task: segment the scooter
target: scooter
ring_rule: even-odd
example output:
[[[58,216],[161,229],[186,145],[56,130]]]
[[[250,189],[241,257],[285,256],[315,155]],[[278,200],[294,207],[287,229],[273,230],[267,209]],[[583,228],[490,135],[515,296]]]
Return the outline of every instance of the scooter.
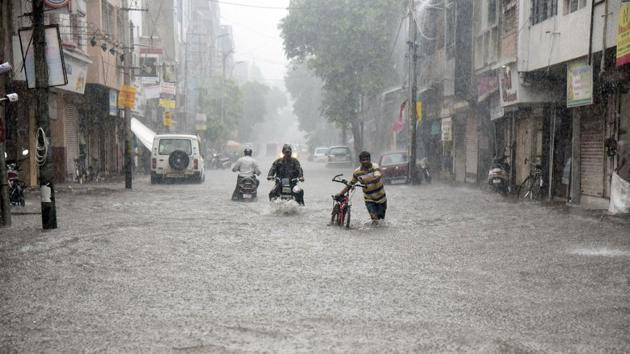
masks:
[[[496,157],[494,159],[491,168],[488,174],[488,182],[492,190],[505,196],[507,196],[510,191],[509,178],[509,174],[510,166],[507,162],[507,156],[503,155],[504,156]]]
[[[257,191],[258,185],[257,180],[255,176],[250,176],[246,177],[242,177],[238,183],[237,188],[237,200],[242,201],[255,201],[257,198]]]
[[[422,158],[418,163],[418,166],[422,177],[427,184],[431,184],[431,173],[426,158]]]
[[[214,153],[211,158],[210,161],[210,166],[208,166],[212,169],[225,169],[230,168],[232,162],[230,158],[226,156],[221,155],[223,154]]]
[[[12,206],[18,206],[25,207],[25,198],[24,191],[26,187],[25,183],[19,180],[19,176],[17,164],[17,161],[11,163],[7,163],[7,177],[9,190],[9,201]],[[21,154],[25,157],[28,155],[28,150],[24,149]],[[5,155],[6,158],[6,152]]]

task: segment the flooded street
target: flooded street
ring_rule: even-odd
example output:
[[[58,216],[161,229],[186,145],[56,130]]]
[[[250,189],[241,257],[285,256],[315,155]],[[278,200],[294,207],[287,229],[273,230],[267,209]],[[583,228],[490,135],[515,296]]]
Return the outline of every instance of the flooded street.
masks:
[[[332,195],[342,187],[330,181],[336,170],[305,162],[305,208],[278,211],[265,197],[273,183],[262,180],[257,203],[230,202],[236,176],[228,170],[208,170],[205,183],[150,185],[147,176],[136,176],[133,191],[127,193],[122,185],[100,184],[61,190],[57,197],[59,229],[40,232],[40,215],[14,215],[14,227],[0,230],[0,352],[16,352],[318,352],[625,352],[630,351],[630,227],[533,204],[506,202],[498,196],[474,189],[440,184],[386,186],[389,206],[385,226],[371,227],[360,190],[354,195],[352,230],[328,226]],[[265,175],[271,163],[260,163]]]

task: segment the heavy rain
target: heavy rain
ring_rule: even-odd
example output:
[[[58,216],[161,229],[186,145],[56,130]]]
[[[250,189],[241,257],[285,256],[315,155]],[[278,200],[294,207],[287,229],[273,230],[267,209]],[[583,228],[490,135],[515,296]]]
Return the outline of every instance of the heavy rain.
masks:
[[[249,352],[590,353],[630,353],[630,2],[617,0],[81,0],[0,0],[0,352]]]

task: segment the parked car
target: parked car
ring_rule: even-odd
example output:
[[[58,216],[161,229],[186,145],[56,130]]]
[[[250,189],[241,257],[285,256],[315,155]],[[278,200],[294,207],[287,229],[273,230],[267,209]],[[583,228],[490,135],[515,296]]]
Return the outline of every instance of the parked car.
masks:
[[[205,170],[203,157],[200,152],[200,139],[196,136],[192,135],[170,134],[159,134],[154,137],[151,152],[151,183],[153,184],[162,182],[166,180],[191,180],[198,183],[204,182],[205,177]]]
[[[385,184],[402,183],[409,183],[408,172],[409,160],[407,152],[387,152],[382,154],[379,160],[379,166],[383,175],[383,181]],[[420,163],[416,163],[416,169],[417,167],[416,175],[420,180],[421,172]]]
[[[327,162],[328,158],[327,156],[329,149],[328,147],[316,147],[312,155],[310,160],[316,162]]]
[[[353,161],[351,149],[347,146],[333,146],[328,149],[326,167],[332,168],[347,167],[353,167]]]

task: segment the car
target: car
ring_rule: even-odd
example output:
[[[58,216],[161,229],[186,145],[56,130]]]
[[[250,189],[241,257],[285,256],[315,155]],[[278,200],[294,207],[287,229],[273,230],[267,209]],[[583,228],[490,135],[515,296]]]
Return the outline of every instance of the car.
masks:
[[[150,179],[152,184],[160,183],[169,180],[187,180],[199,183],[203,182],[205,178],[205,174],[204,159],[200,152],[201,141],[196,135],[170,134],[159,134],[154,137],[151,152],[151,172]]]
[[[383,181],[385,184],[402,183],[409,183],[408,172],[409,160],[407,152],[397,151],[389,152],[383,153],[380,157],[378,165],[379,165],[383,177]]]
[[[316,147],[311,157],[311,161],[318,162],[327,162],[328,159],[327,154],[330,148],[326,147]]]
[[[354,163],[351,150],[348,146],[333,146],[328,149],[326,167],[332,168],[341,167],[353,167]]]

